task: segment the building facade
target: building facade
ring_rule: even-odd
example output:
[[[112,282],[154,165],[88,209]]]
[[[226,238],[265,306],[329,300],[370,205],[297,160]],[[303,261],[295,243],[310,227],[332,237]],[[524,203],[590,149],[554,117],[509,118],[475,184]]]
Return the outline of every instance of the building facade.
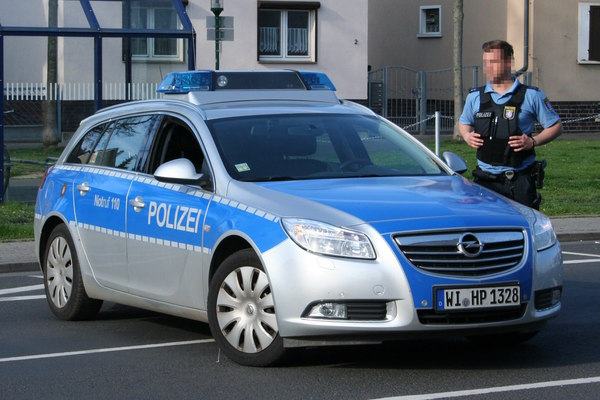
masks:
[[[463,45],[463,65],[479,66],[481,72],[482,58],[481,46],[483,42],[494,39],[505,39],[513,45],[515,52],[515,70],[526,68],[531,84],[543,89],[565,122],[585,117],[585,120],[565,124],[566,131],[600,131],[598,120],[600,96],[600,2],[572,0],[464,0]],[[453,67],[453,51],[454,31],[453,0],[369,0],[369,63],[373,69],[394,65],[400,65],[419,70],[434,70]],[[471,76],[465,76],[464,81],[467,88],[472,84]],[[529,18],[525,20],[527,6]],[[528,38],[527,47],[525,41],[526,31]],[[485,76],[480,76],[481,84]]]
[[[220,49],[218,63],[221,70],[251,69],[286,69],[317,70],[327,73],[335,84],[340,98],[367,99],[368,0],[273,1],[261,0],[224,0],[220,20]],[[187,39],[157,38],[132,38],[128,44],[123,38],[102,38],[102,72],[104,105],[124,100],[156,97],[155,87],[168,72],[188,69]],[[6,115],[6,125],[23,124],[26,112],[19,112],[16,102],[30,95],[32,101],[49,95],[54,89],[47,87],[47,37],[6,36],[4,40],[4,90],[8,108],[13,107],[14,112]],[[72,131],[80,119],[93,111],[94,45],[94,38],[58,37],[57,76],[63,103],[63,130]],[[177,29],[181,24],[170,0],[91,1],[90,3],[101,28]],[[211,9],[211,0],[182,0],[197,37],[193,44],[196,69],[215,69],[217,60],[215,48],[215,16]],[[17,2],[0,1],[0,22],[3,26],[48,27],[48,0],[21,0]],[[78,1],[58,0],[58,27],[90,27]],[[131,86],[126,87],[126,51],[131,50]],[[39,120],[25,122],[37,126]]]

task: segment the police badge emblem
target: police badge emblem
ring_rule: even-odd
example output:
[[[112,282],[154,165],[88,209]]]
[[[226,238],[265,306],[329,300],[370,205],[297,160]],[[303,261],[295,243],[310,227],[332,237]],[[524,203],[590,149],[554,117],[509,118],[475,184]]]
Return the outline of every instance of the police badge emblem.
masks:
[[[511,120],[513,120],[515,116],[516,112],[516,107],[512,106],[505,106],[504,109],[504,114],[503,112],[504,119]]]

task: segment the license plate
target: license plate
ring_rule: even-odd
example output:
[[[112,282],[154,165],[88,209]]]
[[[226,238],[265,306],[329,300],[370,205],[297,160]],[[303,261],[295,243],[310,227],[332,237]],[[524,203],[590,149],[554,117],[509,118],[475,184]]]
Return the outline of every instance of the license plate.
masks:
[[[468,287],[436,288],[436,310],[465,310],[485,308],[507,307],[520,305],[520,287],[517,285],[505,285],[507,286],[485,287]]]

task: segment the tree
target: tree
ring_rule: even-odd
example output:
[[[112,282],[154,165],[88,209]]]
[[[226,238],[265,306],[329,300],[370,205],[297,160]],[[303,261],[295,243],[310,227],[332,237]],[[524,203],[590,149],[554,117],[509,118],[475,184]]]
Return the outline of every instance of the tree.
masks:
[[[462,56],[463,22],[464,17],[463,8],[463,0],[455,0],[453,9],[454,29],[453,61],[454,83],[454,127],[453,140],[460,140],[461,136],[458,129],[458,121],[462,112],[463,104],[463,73]]]
[[[50,98],[50,86],[57,83],[57,36],[49,36],[47,40],[47,80],[48,99],[44,102],[43,113],[42,142],[44,147],[55,146],[59,141],[57,126],[57,106],[56,101]],[[48,0],[48,27],[58,27],[58,0]]]

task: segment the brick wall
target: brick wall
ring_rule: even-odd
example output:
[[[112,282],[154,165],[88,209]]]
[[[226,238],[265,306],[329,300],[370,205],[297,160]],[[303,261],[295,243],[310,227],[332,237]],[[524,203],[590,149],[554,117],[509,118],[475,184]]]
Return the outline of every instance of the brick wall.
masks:
[[[598,102],[552,102],[553,107],[559,115],[563,124],[563,129],[565,133],[598,132],[600,132],[600,103]]]

